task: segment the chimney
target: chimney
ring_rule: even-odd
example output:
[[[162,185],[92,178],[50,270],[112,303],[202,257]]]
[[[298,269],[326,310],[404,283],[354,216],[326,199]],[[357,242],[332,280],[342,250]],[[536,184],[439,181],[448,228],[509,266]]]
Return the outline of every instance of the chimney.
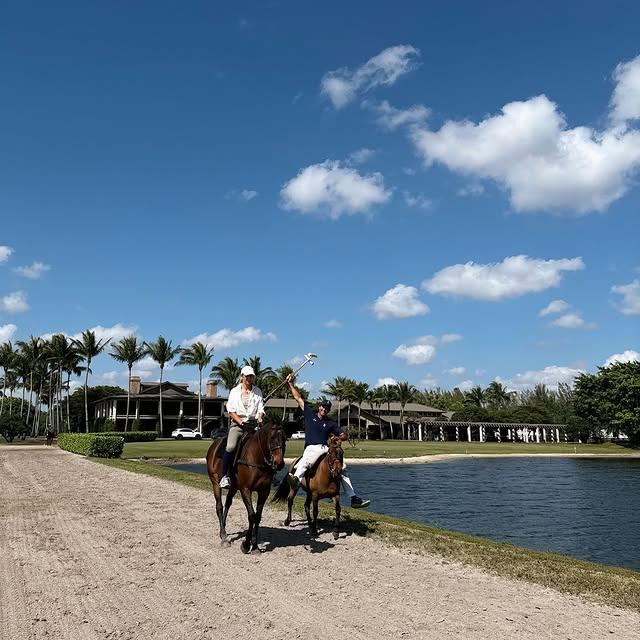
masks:
[[[131,376],[129,389],[131,395],[138,395],[140,392],[141,384],[141,380],[139,376]]]
[[[217,398],[217,383],[211,380],[207,381],[206,390],[206,398]]]

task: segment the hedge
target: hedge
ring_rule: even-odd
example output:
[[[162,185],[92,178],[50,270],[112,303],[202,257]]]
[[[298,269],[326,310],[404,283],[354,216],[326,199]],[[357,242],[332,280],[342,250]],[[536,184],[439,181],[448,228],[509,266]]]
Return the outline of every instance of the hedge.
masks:
[[[155,431],[138,431],[118,432],[112,431],[114,432],[96,432],[92,435],[111,436],[116,436],[124,438],[124,442],[147,442],[156,440],[158,433]]]
[[[119,458],[123,450],[124,444],[124,438],[119,436],[92,434],[64,433],[59,433],[57,437],[57,442],[59,447],[65,450],[82,455],[89,456],[107,458]]]

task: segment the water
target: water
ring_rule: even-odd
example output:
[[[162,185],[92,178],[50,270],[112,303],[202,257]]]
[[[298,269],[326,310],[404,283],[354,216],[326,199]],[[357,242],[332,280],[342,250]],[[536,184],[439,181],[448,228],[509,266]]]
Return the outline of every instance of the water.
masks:
[[[489,458],[485,459],[463,459],[432,464],[398,465],[350,465],[349,472],[358,494],[372,500],[371,510],[377,512],[538,550],[551,551],[581,559],[640,570],[640,460],[548,458]],[[172,465],[180,469],[207,473],[203,465]]]

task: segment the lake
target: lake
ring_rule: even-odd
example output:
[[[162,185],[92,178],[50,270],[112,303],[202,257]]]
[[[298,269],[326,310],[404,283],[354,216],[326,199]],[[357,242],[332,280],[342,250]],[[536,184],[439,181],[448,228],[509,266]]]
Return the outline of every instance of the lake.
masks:
[[[424,524],[506,542],[531,549],[554,552],[586,560],[640,570],[640,460],[636,459],[506,457],[502,458],[465,459],[429,464],[389,465],[349,465],[349,472],[358,495],[372,500],[371,511],[416,521]],[[206,473],[205,464],[177,464],[172,466],[186,471]]]

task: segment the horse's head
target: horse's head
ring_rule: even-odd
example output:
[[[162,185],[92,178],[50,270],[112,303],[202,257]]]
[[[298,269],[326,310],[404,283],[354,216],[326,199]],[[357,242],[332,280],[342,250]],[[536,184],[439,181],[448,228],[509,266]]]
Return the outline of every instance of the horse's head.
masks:
[[[327,442],[328,447],[327,462],[329,468],[330,476],[333,479],[338,478],[342,472],[343,466],[343,459],[344,453],[341,446],[342,440],[338,436],[331,434]]]
[[[266,426],[264,430],[266,435],[267,444],[272,465],[275,469],[280,470],[284,467],[285,462],[284,460],[286,445],[286,438],[282,424],[271,421]]]

